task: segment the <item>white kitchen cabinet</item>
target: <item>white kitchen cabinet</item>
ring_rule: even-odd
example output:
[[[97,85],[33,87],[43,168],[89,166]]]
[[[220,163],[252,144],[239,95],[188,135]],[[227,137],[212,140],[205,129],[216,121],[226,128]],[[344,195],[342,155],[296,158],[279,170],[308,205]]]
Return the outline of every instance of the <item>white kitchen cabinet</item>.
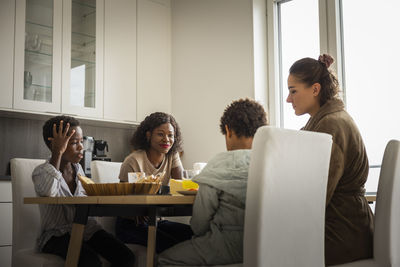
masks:
[[[0,266],[5,267],[11,267],[12,238],[12,198],[11,185],[11,181],[0,181],[0,215],[1,213],[0,220]]]
[[[0,79],[1,83],[0,92],[1,95],[0,100],[0,108],[12,108],[13,82],[13,65],[14,57],[13,59],[14,41],[14,30],[15,8],[15,0],[0,0],[0,29],[1,43],[0,56],[1,60],[0,63]]]
[[[14,109],[55,113],[64,113],[88,117],[102,118],[103,82],[103,44],[104,0],[65,0],[61,1],[49,0],[16,0],[15,41],[14,94]]]
[[[137,82],[136,75],[137,71],[136,56],[136,44],[137,40],[136,35],[136,0],[116,0],[112,1],[106,1],[105,6],[105,25],[104,44],[105,48],[104,61],[104,118],[110,120],[114,120],[134,122],[137,120],[137,103],[136,90]]]
[[[4,54],[5,61],[0,64],[0,68],[6,70],[0,74],[7,85],[1,88],[0,108],[9,108],[21,111],[60,114],[69,114],[85,118],[103,119],[109,121],[134,123],[143,120],[145,116],[155,111],[171,112],[171,0],[115,0],[111,1],[99,0],[3,0],[1,4],[1,15],[0,22],[11,24],[14,19],[12,11],[15,5],[15,44],[12,30],[2,30],[10,43]],[[14,70],[10,69],[11,63],[14,54]],[[14,45],[14,53],[10,52]]]
[[[156,111],[171,112],[171,11],[170,0],[138,0],[137,21],[137,108],[138,112],[136,120],[141,121],[149,114]]]
[[[4,247],[0,247],[0,266],[3,267],[11,267],[11,257],[12,250],[11,246],[8,246]]]
[[[61,33],[62,25],[62,2],[50,0],[16,0],[15,41],[14,90],[14,109],[47,112],[61,112],[61,61],[62,37]]]

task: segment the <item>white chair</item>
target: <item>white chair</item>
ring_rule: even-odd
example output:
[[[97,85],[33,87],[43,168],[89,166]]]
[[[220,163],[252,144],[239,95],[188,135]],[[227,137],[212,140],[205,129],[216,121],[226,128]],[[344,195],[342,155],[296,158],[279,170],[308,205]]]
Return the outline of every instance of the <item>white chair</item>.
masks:
[[[120,168],[122,163],[119,162],[95,161],[91,161],[91,172],[93,181],[97,183],[116,183],[120,182],[118,177],[119,177]],[[126,244],[131,250],[134,254],[136,258],[135,267],[142,267],[146,266],[146,258],[147,252],[146,247],[140,245],[132,244]],[[97,220],[103,227],[107,231],[115,235],[115,227],[116,217],[98,217]]]
[[[224,265],[224,267],[320,267],[324,266],[324,236],[325,214],[326,190],[332,142],[331,136],[326,134],[312,132],[288,130],[265,126],[258,129],[253,140],[251,159],[249,170],[246,204],[244,231],[244,259],[243,264]]]
[[[265,126],[258,129],[254,138],[249,173],[246,206],[246,214],[244,240],[244,266],[265,267],[310,267],[324,266],[324,237],[326,190],[332,142],[331,135],[313,132],[288,130]]]
[[[64,260],[57,256],[49,254],[35,252],[34,248],[40,229],[40,215],[38,205],[26,205],[22,202],[24,197],[32,197],[36,196],[32,180],[32,173],[35,167],[45,162],[45,160],[33,159],[13,158],[11,162],[12,190],[13,221],[12,262],[12,267],[24,267],[28,266],[33,267],[60,267],[64,266]]]
[[[375,216],[374,242],[373,249],[373,259],[362,260],[335,266],[336,267],[396,267],[400,266],[400,141],[395,140],[391,140],[386,147],[383,158],[381,168],[377,193]]]

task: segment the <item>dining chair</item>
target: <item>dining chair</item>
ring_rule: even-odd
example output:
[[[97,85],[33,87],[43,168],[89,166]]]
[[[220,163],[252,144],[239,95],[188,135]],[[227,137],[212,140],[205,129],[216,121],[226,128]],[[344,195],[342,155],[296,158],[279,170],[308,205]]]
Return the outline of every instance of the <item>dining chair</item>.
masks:
[[[13,217],[12,244],[12,267],[24,267],[28,266],[33,267],[60,267],[64,266],[64,260],[57,256],[50,254],[36,252],[35,249],[36,240],[40,230],[40,215],[38,205],[25,205],[23,202],[24,197],[32,197],[36,196],[32,180],[32,173],[35,167],[45,162],[46,160],[38,159],[13,158],[10,162],[12,182],[12,195]]]
[[[328,134],[305,131],[288,130],[266,126],[258,129],[254,138],[249,172],[246,205],[244,239],[244,266],[267,267],[295,267],[324,266],[324,237],[325,215],[326,191],[332,143],[332,137]]]
[[[121,162],[115,162],[99,161],[95,160],[90,163],[91,168],[92,180],[96,183],[119,183],[119,176],[120,168],[122,164]],[[134,254],[136,259],[135,263],[135,267],[142,267],[146,266],[146,258],[147,252],[146,247],[140,245],[134,244],[126,244],[131,250]],[[98,217],[97,220],[102,226],[105,230],[115,235],[115,229],[116,217]]]
[[[248,178],[244,230],[244,256],[243,263],[222,266],[226,267],[297,267],[324,266],[324,235],[326,192],[332,141],[331,135],[320,133],[282,129],[268,126],[258,128],[253,141]]]
[[[387,145],[383,157],[379,179],[375,210],[374,225],[373,258],[369,259],[361,260],[334,266],[335,267],[400,267],[400,141],[396,140],[390,140]]]

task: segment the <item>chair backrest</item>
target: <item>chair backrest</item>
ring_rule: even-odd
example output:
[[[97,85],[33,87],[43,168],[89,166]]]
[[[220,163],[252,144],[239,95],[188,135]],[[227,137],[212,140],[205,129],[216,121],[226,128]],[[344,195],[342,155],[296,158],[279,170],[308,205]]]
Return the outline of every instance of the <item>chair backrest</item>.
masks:
[[[94,182],[99,183],[119,183],[119,176],[120,168],[122,164],[121,162],[94,161],[91,161],[91,168],[92,178]],[[111,233],[115,234],[115,225],[116,217],[98,217],[97,220],[102,226],[105,230]]]
[[[118,183],[119,181],[119,174],[122,163],[120,162],[116,162],[98,161],[96,160],[91,162],[91,168],[92,178],[94,182],[99,183]]]
[[[301,131],[289,130],[265,126],[258,129],[254,137],[248,181],[244,238],[244,266],[265,267],[295,267],[324,266],[324,237],[326,190],[332,142],[332,138],[329,134]]]
[[[40,214],[38,205],[28,204],[24,204],[23,201],[24,197],[35,197],[36,194],[32,180],[32,173],[35,167],[45,162],[45,160],[39,159],[33,159],[15,158],[10,160],[12,181],[12,199],[13,213],[12,248],[12,254],[14,255],[18,250],[28,248],[34,248],[40,229]]]
[[[387,145],[384,154],[382,162],[379,180],[375,212],[374,248],[374,259],[381,266],[400,266],[400,181],[400,141],[392,140]]]

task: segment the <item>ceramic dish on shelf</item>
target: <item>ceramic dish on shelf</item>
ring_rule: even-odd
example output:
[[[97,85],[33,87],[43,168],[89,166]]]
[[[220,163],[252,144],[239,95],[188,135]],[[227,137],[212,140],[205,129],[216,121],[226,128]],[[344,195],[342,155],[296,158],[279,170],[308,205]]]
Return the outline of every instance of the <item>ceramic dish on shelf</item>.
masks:
[[[179,190],[181,191],[177,191],[177,193],[184,195],[195,195],[197,194],[197,190]]]

